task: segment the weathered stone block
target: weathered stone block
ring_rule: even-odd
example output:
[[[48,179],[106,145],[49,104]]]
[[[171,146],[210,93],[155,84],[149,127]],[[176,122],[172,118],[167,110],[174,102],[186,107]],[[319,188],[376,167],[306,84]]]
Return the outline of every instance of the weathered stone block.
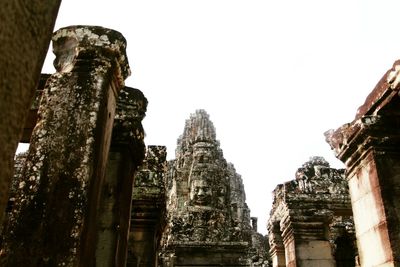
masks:
[[[332,261],[332,248],[328,241],[313,240],[311,241],[306,241],[300,242],[296,244],[296,257],[299,259],[307,259],[311,261],[309,262],[313,262],[310,260],[318,260],[319,262],[323,262],[320,260],[325,260]],[[320,265],[323,266],[325,265]]]

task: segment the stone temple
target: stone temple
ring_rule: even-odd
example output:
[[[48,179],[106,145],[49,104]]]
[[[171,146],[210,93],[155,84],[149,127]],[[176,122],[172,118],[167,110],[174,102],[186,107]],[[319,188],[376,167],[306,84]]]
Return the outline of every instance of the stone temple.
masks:
[[[167,163],[165,146],[144,145],[144,130],[141,123],[146,113],[148,100],[140,90],[125,86],[124,80],[131,74],[126,51],[126,41],[121,33],[104,27],[79,25],[62,28],[52,34],[60,1],[0,0],[0,20],[2,47],[0,58],[0,158],[0,266],[15,267],[27,266],[38,267],[66,266],[71,267],[231,266],[294,267],[400,267],[400,61],[396,61],[384,75],[357,111],[354,120],[326,133],[326,139],[337,158],[344,162],[347,170],[334,170],[322,157],[312,157],[298,169],[292,180],[278,185],[273,192],[273,205],[268,222],[268,240],[257,232],[257,218],[252,218],[246,204],[243,182],[232,165],[224,159],[213,125],[205,111],[199,109],[188,119],[176,150],[176,158]],[[51,39],[54,47],[56,72],[52,74],[39,73]],[[18,142],[31,143],[27,153],[14,157]]]
[[[216,137],[216,132],[213,124],[204,110],[197,110],[186,122],[183,133],[178,140],[176,151],[176,159],[169,162],[166,180],[167,202],[167,226],[162,238],[162,266],[261,266],[266,263],[265,254],[265,249],[262,249],[262,236],[256,232],[256,218],[253,218],[253,225],[251,225],[250,211],[245,201],[245,193],[242,179],[236,172],[233,165],[226,161]]]

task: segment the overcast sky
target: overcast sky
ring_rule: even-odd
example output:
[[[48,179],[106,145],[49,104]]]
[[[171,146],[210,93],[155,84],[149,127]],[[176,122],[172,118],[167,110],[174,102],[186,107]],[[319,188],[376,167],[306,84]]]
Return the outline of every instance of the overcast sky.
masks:
[[[242,175],[251,215],[259,217],[259,230],[264,233],[272,201],[272,191],[277,184],[294,179],[295,171],[312,156],[322,156],[330,162],[332,167],[343,168],[342,164],[336,159],[325,140],[323,133],[329,129],[338,127],[354,118],[357,109],[385,72],[400,55],[399,15],[400,1],[374,0],[262,0],[204,0],[200,1],[184,0],[138,1],[106,0],[63,0],[55,28],[78,24],[97,25],[117,30],[124,35],[128,42],[127,52],[133,75],[126,80],[126,85],[140,89],[149,100],[147,115],[143,122],[147,136],[145,140],[147,145],[167,145],[169,160],[175,157],[176,139],[182,134],[186,118],[197,109],[206,109],[216,128],[217,136],[226,159],[234,164],[238,173]],[[54,73],[51,63],[54,58],[50,52],[43,70],[48,73]]]

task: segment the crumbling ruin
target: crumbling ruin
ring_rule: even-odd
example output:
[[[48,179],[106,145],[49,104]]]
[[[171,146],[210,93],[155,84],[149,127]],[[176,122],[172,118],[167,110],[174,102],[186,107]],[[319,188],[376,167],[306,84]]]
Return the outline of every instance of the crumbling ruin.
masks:
[[[329,163],[320,157],[313,157],[296,171],[296,179],[277,186],[273,193],[274,197],[273,205],[268,222],[269,241],[273,267],[294,266],[356,266],[356,253],[353,221],[349,193],[343,170],[330,168]]]
[[[236,172],[232,164],[227,163],[217,140],[215,129],[207,113],[203,110],[197,110],[186,122],[183,134],[178,140],[175,160],[169,162],[168,171],[166,179],[168,224],[162,238],[161,266],[263,266],[265,258],[260,247],[255,248],[257,237],[252,244],[252,236],[257,236],[256,229],[252,229],[250,222],[250,212],[245,201],[245,193],[241,177]],[[255,228],[257,219],[253,219]]]

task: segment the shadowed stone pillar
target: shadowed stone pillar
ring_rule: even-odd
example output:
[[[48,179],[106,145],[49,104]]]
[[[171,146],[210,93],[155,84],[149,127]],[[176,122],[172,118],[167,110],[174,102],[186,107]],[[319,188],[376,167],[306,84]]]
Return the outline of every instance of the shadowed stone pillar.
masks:
[[[285,250],[281,234],[280,227],[279,221],[278,221],[268,225],[269,238],[270,246],[270,253],[272,261],[272,266],[275,267],[284,267],[286,266],[285,255]]]
[[[127,267],[148,267],[157,266],[157,252],[160,246],[161,233],[165,226],[166,218],[165,212],[166,208],[164,177],[166,170],[166,160],[167,152],[165,146],[148,146],[146,158],[143,164],[135,177],[132,204],[132,212],[131,227],[129,243],[129,257]]]
[[[331,130],[325,133],[328,142],[338,158],[346,164],[348,181],[351,198],[361,266],[400,266],[400,151],[400,115],[399,111],[400,103],[399,93],[400,69],[400,61],[394,63],[392,69],[387,72],[367,98],[365,102],[358,110],[355,119],[350,123],[344,125],[335,131]]]
[[[114,122],[111,145],[105,181],[102,194],[100,213],[98,239],[96,251],[96,266],[125,266],[126,262],[128,246],[128,240],[130,225],[133,184],[135,172],[145,156],[144,131],[141,122],[145,115],[147,107],[147,100],[141,91],[130,87],[126,87],[121,90],[117,104],[117,108]]]
[[[8,192],[13,171],[14,154],[17,148],[22,128],[30,107],[39,78],[41,69],[46,55],[53,30],[54,25],[61,1],[40,0],[36,1],[24,0],[17,1],[11,0],[0,1],[0,41],[1,45],[0,62],[0,112],[1,116],[0,127],[0,224],[3,220],[3,214],[8,198]]]
[[[53,45],[56,58],[54,62],[57,72],[49,78],[44,91],[38,114],[39,119],[33,132],[25,166],[22,172],[23,180],[19,185],[19,194],[16,198],[13,213],[15,224],[9,226],[8,236],[2,251],[6,256],[8,266],[95,266],[95,253],[99,216],[99,203],[105,175],[115,111],[117,95],[124,84],[124,80],[130,73],[125,51],[126,43],[122,35],[115,31],[99,27],[87,26],[71,26],[57,31],[53,36]]]

